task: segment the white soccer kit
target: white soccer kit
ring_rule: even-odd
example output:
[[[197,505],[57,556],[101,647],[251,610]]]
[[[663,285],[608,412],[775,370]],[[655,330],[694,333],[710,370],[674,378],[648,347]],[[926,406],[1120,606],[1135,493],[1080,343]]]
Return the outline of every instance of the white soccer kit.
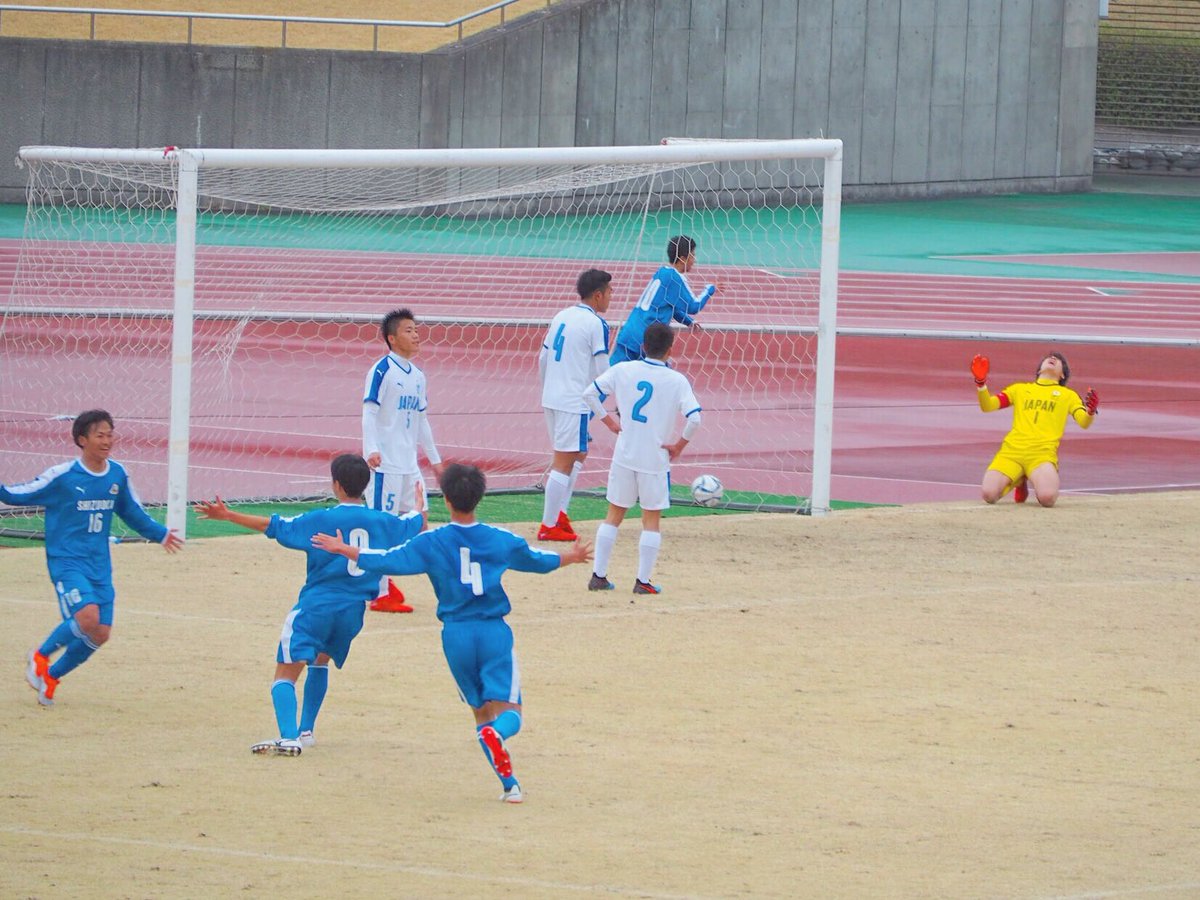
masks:
[[[432,465],[442,460],[435,446],[426,414],[427,406],[426,380],[423,372],[410,361],[390,352],[373,366],[366,378],[362,423],[364,457],[378,452],[382,459],[377,471],[387,474],[411,475],[420,473],[417,451],[419,445]]]

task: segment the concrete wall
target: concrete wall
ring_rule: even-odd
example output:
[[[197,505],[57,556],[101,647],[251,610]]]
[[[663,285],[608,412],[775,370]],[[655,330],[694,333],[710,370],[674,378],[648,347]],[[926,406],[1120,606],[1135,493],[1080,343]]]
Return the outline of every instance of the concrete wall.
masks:
[[[665,136],[770,138],[828,136],[844,140],[846,196],[880,198],[1030,190],[1078,190],[1091,185],[1097,18],[1095,0],[568,0],[457,45],[425,55],[185,47],[0,38],[0,159],[11,160],[23,144],[110,146],[380,147],[543,146],[653,143]],[[19,200],[23,179],[19,169],[0,163],[0,200]]]

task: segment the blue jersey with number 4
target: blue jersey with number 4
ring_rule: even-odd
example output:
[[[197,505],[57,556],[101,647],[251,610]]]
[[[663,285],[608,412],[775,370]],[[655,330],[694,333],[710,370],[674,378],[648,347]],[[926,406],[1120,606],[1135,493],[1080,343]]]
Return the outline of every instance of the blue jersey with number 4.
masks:
[[[150,518],[142,506],[123,465],[110,459],[102,473],[91,472],[77,459],[50,468],[31,481],[12,485],[0,485],[0,501],[14,505],[40,506],[45,508],[45,549],[48,568],[55,578],[56,566],[69,565],[95,584],[111,584],[112,572],[109,540],[113,515],[117,516],[149,541],[161,542],[167,535],[166,527]]]
[[[444,622],[503,617],[512,609],[501,582],[502,574],[508,569],[546,574],[559,567],[559,554],[532,549],[524,538],[506,530],[481,523],[466,525],[451,523],[419,535],[405,545],[383,552],[370,550],[360,554],[358,563],[361,568],[379,575],[428,574],[438,600],[437,617]]]
[[[313,547],[312,538],[319,533],[333,534],[340,529],[346,542],[361,549],[374,548],[386,549],[402,544],[420,532],[423,522],[421,515],[414,512],[401,517],[355,504],[340,504],[331,508],[315,510],[293,517],[272,516],[265,534],[285,547],[303,551],[307,554],[307,578],[299,594],[298,605],[308,609],[351,606],[368,602],[377,596],[379,581],[350,560]]]

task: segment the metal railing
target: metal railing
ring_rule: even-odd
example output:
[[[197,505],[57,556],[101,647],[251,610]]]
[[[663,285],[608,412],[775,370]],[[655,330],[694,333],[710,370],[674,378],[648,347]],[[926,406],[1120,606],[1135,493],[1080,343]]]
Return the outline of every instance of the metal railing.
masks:
[[[368,27],[372,29],[372,51],[379,51],[379,32],[381,28],[415,28],[440,29],[457,28],[457,40],[462,41],[464,24],[492,12],[500,11],[500,24],[505,24],[506,8],[523,0],[501,0],[491,5],[444,22],[412,20],[382,20],[328,17],[307,17],[278,15],[189,11],[143,10],[87,7],[67,7],[0,4],[0,36],[3,36],[4,13],[23,13],[88,15],[90,19],[90,40],[96,40],[96,19],[102,16],[129,16],[134,17],[184,19],[187,24],[187,44],[193,44],[193,24],[198,20],[273,22],[281,24],[281,47],[287,47],[287,30],[289,24],[304,25],[334,25]],[[545,0],[545,6],[551,5],[552,0]]]
[[[1096,86],[1096,127],[1094,159],[1098,170],[1200,175],[1200,4],[1193,0],[1108,0],[1108,17],[1100,24]]]

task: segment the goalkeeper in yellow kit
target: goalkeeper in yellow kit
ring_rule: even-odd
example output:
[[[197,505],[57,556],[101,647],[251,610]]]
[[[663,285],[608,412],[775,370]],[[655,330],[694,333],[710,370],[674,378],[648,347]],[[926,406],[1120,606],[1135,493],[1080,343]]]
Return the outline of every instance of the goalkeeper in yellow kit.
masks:
[[[977,354],[970,365],[976,383],[980,408],[987,413],[1012,406],[1013,425],[986,471],[981,486],[982,500],[993,504],[1012,489],[1016,503],[1025,502],[1031,484],[1042,507],[1053,507],[1058,497],[1060,482],[1058,470],[1057,449],[1065,430],[1068,417],[1073,418],[1081,428],[1089,428],[1098,412],[1099,396],[1090,387],[1083,399],[1073,390],[1065,386],[1071,373],[1064,354],[1054,352],[1043,357],[1039,365],[1035,381],[1011,384],[997,395],[991,394],[986,383],[989,370],[989,359]]]

